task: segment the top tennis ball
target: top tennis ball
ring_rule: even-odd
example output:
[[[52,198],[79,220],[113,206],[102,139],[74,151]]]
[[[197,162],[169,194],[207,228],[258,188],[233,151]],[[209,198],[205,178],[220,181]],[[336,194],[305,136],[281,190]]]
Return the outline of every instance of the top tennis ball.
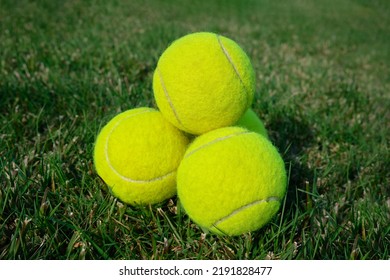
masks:
[[[206,32],[199,32],[190,34],[180,38],[172,43],[164,52],[159,59],[153,78],[153,89],[157,105],[164,116],[173,124],[180,129],[192,134],[199,135],[214,129],[235,124],[252,103],[255,89],[255,74],[249,58],[237,43],[230,39],[217,34]]]

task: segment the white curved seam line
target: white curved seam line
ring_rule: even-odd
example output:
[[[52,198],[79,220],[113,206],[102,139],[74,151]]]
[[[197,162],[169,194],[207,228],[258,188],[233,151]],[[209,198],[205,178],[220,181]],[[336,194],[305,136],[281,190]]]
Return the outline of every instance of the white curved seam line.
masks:
[[[226,216],[223,217],[218,220],[211,226],[216,227],[218,226],[218,225],[226,220],[242,211],[247,209],[255,205],[260,204],[265,202],[276,201],[280,202],[280,198],[275,196],[272,196],[265,199],[255,201],[245,205],[237,209],[236,209]]]
[[[163,78],[159,69],[158,67],[157,69],[160,80],[161,85],[163,89],[164,94],[169,104],[169,105],[175,116],[175,117],[179,123],[179,124],[183,126],[182,122],[181,121],[170,97],[164,82]]]
[[[137,183],[146,183],[161,180],[166,177],[175,172],[176,170],[170,172],[162,176],[150,179],[151,180],[135,180],[131,178],[124,176],[117,171],[112,164],[109,157],[108,152],[108,140],[113,132],[119,125],[121,122],[137,115],[142,114],[148,112],[152,112],[149,110],[145,110],[127,117],[117,122],[113,128],[110,131],[107,137],[107,139],[105,147],[105,154],[106,160],[108,165],[115,174],[123,180],[128,182]]]
[[[220,46],[225,56],[233,68],[244,89],[246,93],[246,97],[247,103],[249,102],[248,97],[249,99],[249,92],[244,83],[242,79],[238,70],[233,62],[233,61],[230,55],[220,39],[220,37],[217,33],[217,39]]]
[[[187,158],[196,152],[211,145],[224,140],[231,138],[235,136],[237,136],[245,134],[254,133],[249,131],[244,131],[242,132],[236,133],[221,137],[217,138],[212,141],[208,142],[208,143],[197,148],[187,154],[184,158]]]

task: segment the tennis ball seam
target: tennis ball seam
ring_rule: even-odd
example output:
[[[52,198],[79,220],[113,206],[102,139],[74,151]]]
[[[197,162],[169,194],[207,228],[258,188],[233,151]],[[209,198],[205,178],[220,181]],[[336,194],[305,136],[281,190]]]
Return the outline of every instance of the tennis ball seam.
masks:
[[[164,82],[164,80],[162,76],[161,72],[159,68],[157,68],[157,72],[159,76],[160,80],[160,83],[163,90],[165,96],[168,102],[170,107],[173,112],[176,119],[181,126],[185,128],[179,117],[178,113],[175,108],[169,94]]]
[[[232,58],[220,39],[220,35],[216,34],[217,39],[219,46],[220,44],[221,49],[228,61],[230,63],[240,82],[243,87],[246,94],[247,104],[246,108],[247,107],[248,107],[250,102],[249,93],[249,91],[245,85],[241,76],[236,66],[233,62]]]
[[[275,201],[280,203],[280,198],[276,196],[271,196],[264,199],[258,200],[256,200],[240,207],[234,210],[229,214],[219,219],[211,225],[214,227],[218,229],[218,225],[223,222],[227,220],[233,216],[240,213],[240,212],[249,208],[256,205],[266,202]]]
[[[187,154],[185,155],[184,159],[188,158],[190,156],[196,152],[209,146],[214,144],[228,139],[233,137],[242,135],[254,133],[250,131],[241,131],[232,134],[217,138],[195,149],[191,151]]]
[[[125,181],[135,183],[147,183],[162,180],[172,174],[176,172],[176,170],[173,170],[161,176],[147,180],[136,180],[125,176],[119,173],[112,164],[108,154],[108,142],[114,130],[118,127],[121,122],[138,115],[150,112],[152,111],[146,109],[142,111],[131,115],[118,121],[113,127],[108,134],[106,138],[107,139],[105,145],[105,154],[106,160],[108,165],[115,174]]]

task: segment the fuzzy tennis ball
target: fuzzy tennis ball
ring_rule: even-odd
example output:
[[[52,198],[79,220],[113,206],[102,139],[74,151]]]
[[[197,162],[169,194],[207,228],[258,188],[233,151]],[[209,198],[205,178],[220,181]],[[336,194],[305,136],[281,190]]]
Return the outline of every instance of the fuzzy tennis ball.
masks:
[[[239,45],[230,39],[217,34],[205,32],[200,32],[187,35],[176,40],[165,50],[159,59],[153,78],[153,89],[156,102],[159,109],[168,120],[180,129],[192,134],[198,135],[217,128],[235,124],[251,104],[253,99],[255,88],[255,74],[249,58]]]
[[[263,123],[257,115],[252,109],[248,109],[244,114],[238,121],[235,126],[239,126],[247,129],[251,131],[256,132],[268,138],[268,134],[266,129]]]
[[[284,163],[276,148],[263,136],[239,127],[227,127],[214,130],[198,137],[188,148],[178,169],[177,186],[178,197],[185,211],[193,221],[202,227],[221,235],[237,235],[258,229],[267,223],[277,212],[281,204],[286,191],[286,173]]]
[[[166,120],[161,113],[151,108],[144,107],[126,111],[116,116],[103,127],[96,140],[94,151],[94,162],[97,173],[109,187],[112,194],[126,203],[134,205],[139,204],[151,204],[160,202],[176,194],[176,177],[177,169],[187,147],[188,140],[184,134]]]

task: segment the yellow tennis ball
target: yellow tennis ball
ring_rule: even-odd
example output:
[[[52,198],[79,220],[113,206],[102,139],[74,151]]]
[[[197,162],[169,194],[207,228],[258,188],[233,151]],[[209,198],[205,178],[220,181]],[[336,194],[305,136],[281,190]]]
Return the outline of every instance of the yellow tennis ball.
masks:
[[[217,34],[204,32],[190,34],[180,38],[172,43],[163,53],[159,59],[153,78],[153,90],[157,105],[161,112],[169,121],[182,130],[197,135],[217,128],[235,124],[252,102],[255,89],[255,74],[249,58],[239,45],[231,39]]]
[[[177,169],[187,147],[188,140],[184,134],[170,123],[157,111],[151,108],[144,107],[126,111],[116,116],[103,127],[96,140],[94,151],[94,162],[97,173],[109,187],[114,196],[129,204],[151,204],[160,202],[176,194],[176,177]]]
[[[252,109],[248,109],[244,114],[238,121],[236,124],[236,126],[242,127],[254,132],[258,133],[262,135],[267,138],[268,138],[268,134],[266,129],[263,123],[257,115]]]
[[[276,148],[264,137],[258,134],[239,127],[228,127],[215,130],[200,136],[189,146],[178,169],[177,186],[178,197],[185,211],[193,221],[202,227],[221,235],[237,235],[259,229],[268,222],[277,212],[281,204],[286,191],[286,173],[284,163]]]

